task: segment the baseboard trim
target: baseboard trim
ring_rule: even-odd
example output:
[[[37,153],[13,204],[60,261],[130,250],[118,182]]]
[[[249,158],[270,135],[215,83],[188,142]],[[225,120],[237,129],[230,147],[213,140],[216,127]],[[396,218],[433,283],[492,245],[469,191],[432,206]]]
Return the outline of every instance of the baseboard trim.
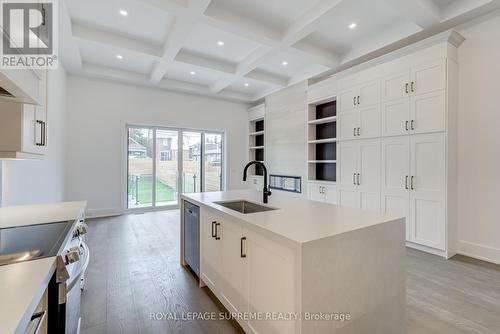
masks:
[[[480,260],[493,263],[500,265],[500,249],[461,240],[458,243],[458,254],[459,254]]]
[[[409,241],[406,241],[406,247],[412,248],[417,250],[421,251],[435,255],[446,258],[449,258],[446,252],[441,250],[436,249],[426,246],[413,243]]]
[[[124,213],[123,209],[119,208],[113,208],[109,209],[87,209],[86,212],[86,218],[98,218],[116,216],[122,215]]]

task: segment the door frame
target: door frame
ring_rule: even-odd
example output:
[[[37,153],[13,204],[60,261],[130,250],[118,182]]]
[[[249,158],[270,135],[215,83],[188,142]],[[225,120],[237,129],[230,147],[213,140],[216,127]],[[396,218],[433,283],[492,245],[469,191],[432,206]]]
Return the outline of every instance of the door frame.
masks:
[[[135,123],[125,123],[124,130],[124,135],[122,143],[125,143],[123,148],[122,171],[123,175],[122,179],[123,213],[136,213],[156,211],[171,210],[180,208],[180,203],[183,186],[183,179],[181,174],[183,169],[183,154],[178,154],[178,165],[177,188],[178,189],[177,204],[156,206],[156,185],[153,181],[152,192],[152,206],[148,207],[128,208],[128,176],[129,172],[128,159],[128,132],[130,128],[140,128],[153,130],[153,156],[155,157],[153,161],[153,179],[156,179],[156,130],[160,130],[177,131],[178,135],[178,152],[182,152],[183,139],[182,138],[184,132],[197,132],[201,134],[200,167],[201,171],[200,176],[200,189],[204,189],[205,171],[205,134],[217,134],[221,135],[221,160],[221,172],[222,176],[221,181],[221,191],[226,190],[227,178],[226,172],[227,170],[227,149],[226,132],[222,130],[216,130],[189,128],[173,127],[169,126],[147,125],[143,124],[139,125]]]

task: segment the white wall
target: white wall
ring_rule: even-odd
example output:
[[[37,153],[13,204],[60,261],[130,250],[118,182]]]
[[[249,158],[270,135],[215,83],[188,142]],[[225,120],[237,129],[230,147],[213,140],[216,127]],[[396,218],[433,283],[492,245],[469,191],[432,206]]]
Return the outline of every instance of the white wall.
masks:
[[[43,160],[29,160],[3,161],[2,184],[2,206],[64,201],[64,179],[65,151],[64,147],[65,141],[66,103],[66,74],[61,64],[58,70],[48,70],[48,95],[47,100],[48,120],[47,124],[48,130],[48,154]]]
[[[120,214],[124,209],[126,145],[126,124],[189,128],[226,131],[227,155],[227,189],[235,189],[247,187],[242,181],[242,171],[247,158],[247,105],[206,98],[120,84],[73,76],[68,76],[68,110],[67,167],[66,171],[67,181],[66,200],[88,200],[88,215]]]
[[[466,39],[459,49],[459,104],[458,127],[458,194],[459,248],[460,253],[500,263],[500,219],[498,214],[500,202],[500,42],[500,16],[459,31]]]
[[[307,164],[307,84],[303,82],[287,88],[266,97],[266,114],[265,118],[266,136],[265,140],[266,154],[265,160],[270,174],[286,175],[291,176],[298,176],[302,177],[302,194],[306,194],[307,175],[306,177]]]

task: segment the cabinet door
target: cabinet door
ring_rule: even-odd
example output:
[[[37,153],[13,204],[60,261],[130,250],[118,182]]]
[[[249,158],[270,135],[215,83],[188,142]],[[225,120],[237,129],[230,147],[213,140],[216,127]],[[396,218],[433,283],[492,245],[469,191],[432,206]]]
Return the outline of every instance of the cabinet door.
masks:
[[[445,153],[445,138],[443,133],[429,134],[411,136],[410,141],[410,189],[410,240],[419,244],[443,250],[445,249],[445,219],[446,215],[445,210]]]
[[[357,99],[357,105],[360,107],[365,107],[378,104],[380,103],[380,81],[376,80],[359,85],[358,91],[359,101]]]
[[[360,107],[359,110],[359,138],[373,138],[380,137],[381,132],[380,105],[373,105],[369,107]]]
[[[201,277],[202,279],[212,291],[216,291],[218,287],[218,271],[220,267],[220,239],[218,240],[213,236],[215,232],[215,223],[221,223],[220,219],[206,210],[203,211],[201,238],[202,246],[201,271]]]
[[[40,70],[40,73],[42,76],[39,87],[40,95],[40,105],[36,105],[36,120],[40,122],[38,122],[35,135],[37,142],[41,143],[41,145],[37,146],[38,150],[38,153],[43,154],[47,153],[48,139],[48,131],[47,100],[47,70]]]
[[[317,201],[324,202],[325,198],[325,196],[322,192],[322,187],[320,184],[316,183],[309,183],[308,186],[308,198],[311,200]]]
[[[326,203],[333,204],[337,204],[337,187],[332,185],[323,185],[324,196],[324,200]]]
[[[345,142],[338,143],[338,147],[339,163],[339,174],[340,172],[339,185],[343,188],[355,188],[355,175],[357,172],[357,155],[358,157],[357,148],[357,141],[349,141]]]
[[[22,141],[22,151],[27,153],[31,153],[38,154],[39,149],[37,145],[37,134],[40,128],[36,118],[36,106],[29,104],[23,104],[23,118]]]
[[[410,163],[409,143],[410,139],[408,135],[400,137],[386,138],[382,139],[382,162],[381,185],[382,207],[382,212],[393,217],[405,217],[406,221],[406,239],[409,240],[409,191],[410,173],[409,169]]]
[[[435,61],[423,64],[412,68],[411,71],[411,81],[414,85],[410,88],[411,92],[411,95],[420,95],[445,89],[446,87],[446,59],[440,59]]]
[[[245,228],[243,232],[246,238],[244,250],[246,254],[245,263],[245,290],[247,293],[247,297],[249,312],[261,312],[264,314],[268,312],[278,312],[282,314],[297,311],[297,307],[295,298],[298,287],[296,286],[295,277],[294,255],[293,251],[272,240]],[[247,322],[249,326],[254,333],[295,333],[295,323],[292,321],[280,321],[251,319]]]
[[[243,231],[241,225],[235,222],[229,220],[225,220],[221,222],[219,230],[221,253],[220,257],[221,261],[221,275],[223,278],[219,285],[219,290],[221,294],[223,304],[227,307],[230,312],[246,312],[243,285],[243,266],[244,264],[242,254],[242,242],[241,240]]]
[[[359,208],[359,192],[356,187],[349,188],[339,187],[338,194],[338,205],[342,207],[357,208]]]
[[[338,163],[340,176],[338,186],[338,204],[343,207],[358,208],[358,200],[359,194],[357,190],[356,181],[358,150],[357,141],[349,141],[347,142],[342,142],[338,144],[339,164]]]
[[[410,125],[409,123],[410,119],[410,98],[402,98],[404,99],[395,100],[388,102],[382,103],[381,118],[382,127],[381,130],[381,136],[395,136],[408,134]]]
[[[417,134],[421,133],[438,132],[445,131],[445,110],[446,106],[445,101],[445,91],[441,90],[436,92],[411,97],[410,102],[411,106],[410,111],[410,120],[411,118],[410,129],[411,133]]]
[[[380,211],[380,170],[381,166],[380,155],[380,139],[368,140],[359,141],[358,146],[358,172],[357,179],[359,195],[359,206],[361,209],[373,211]]]
[[[382,79],[381,87],[382,95],[382,102],[387,102],[409,97],[409,91],[410,75],[410,71],[406,70],[396,74],[390,75]]]
[[[359,126],[359,113],[357,109],[353,109],[348,111],[343,111],[339,113],[339,124],[338,122],[340,133],[340,139],[344,140],[348,140],[357,138],[356,135],[356,130]]]
[[[350,110],[355,108],[357,102],[356,101],[358,94],[358,90],[354,87],[352,88],[344,91],[340,93],[340,112]]]

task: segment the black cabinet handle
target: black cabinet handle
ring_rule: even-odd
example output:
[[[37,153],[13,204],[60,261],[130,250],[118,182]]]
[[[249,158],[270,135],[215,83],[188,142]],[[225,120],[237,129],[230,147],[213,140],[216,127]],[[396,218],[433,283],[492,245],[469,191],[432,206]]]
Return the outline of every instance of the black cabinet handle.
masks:
[[[244,248],[244,241],[246,241],[246,237],[241,237],[240,242],[240,257],[242,258],[246,258],[246,252],[245,254],[243,250]]]
[[[414,120],[411,120],[411,130],[415,130],[414,125]]]
[[[408,184],[408,180],[409,176],[407,175],[405,178],[405,189],[409,189]]]
[[[411,176],[411,190],[414,190],[414,176]]]
[[[43,146],[46,146],[46,122],[44,121],[42,122],[43,128],[42,126],[43,131],[42,136]]]
[[[407,95],[409,92],[409,83],[406,83],[405,86],[405,91]]]
[[[39,143],[38,141],[35,142],[36,146],[42,146],[44,145],[43,134],[44,132],[43,127],[43,123],[45,122],[38,120],[36,120],[36,124],[39,125],[40,125],[40,139]],[[35,138],[36,136],[36,127],[35,129]]]
[[[356,136],[356,128],[353,128],[353,135]]]
[[[360,136],[360,127],[358,127],[357,130],[357,136]]]
[[[356,173],[354,173],[353,176],[353,184],[356,185]]]
[[[411,92],[415,92],[415,88],[414,90],[415,86],[414,88],[415,84],[413,80],[411,83]]]
[[[360,103],[360,96],[357,96],[357,105],[361,104]]]
[[[216,237],[216,233],[214,231],[214,226],[216,223],[216,221],[212,221],[212,238],[215,238]]]
[[[361,174],[357,173],[357,185],[360,185],[360,175]]]
[[[220,224],[221,223],[216,223],[215,226],[215,238],[216,240],[220,240],[220,237],[218,235],[218,227]]]
[[[356,97],[353,97],[353,104],[355,107],[356,103]]]
[[[408,125],[409,127],[409,123],[408,119],[405,123],[405,130],[408,131],[409,131]]]

